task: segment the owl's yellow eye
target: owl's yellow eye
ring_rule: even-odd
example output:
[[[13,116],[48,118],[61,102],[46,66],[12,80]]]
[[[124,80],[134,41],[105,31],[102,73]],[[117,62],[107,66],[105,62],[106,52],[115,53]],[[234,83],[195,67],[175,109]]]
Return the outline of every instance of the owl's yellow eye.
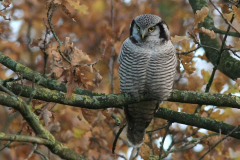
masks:
[[[137,26],[137,30],[139,31],[140,29],[141,28]]]
[[[155,29],[155,27],[152,27],[148,29],[149,32],[153,32]]]

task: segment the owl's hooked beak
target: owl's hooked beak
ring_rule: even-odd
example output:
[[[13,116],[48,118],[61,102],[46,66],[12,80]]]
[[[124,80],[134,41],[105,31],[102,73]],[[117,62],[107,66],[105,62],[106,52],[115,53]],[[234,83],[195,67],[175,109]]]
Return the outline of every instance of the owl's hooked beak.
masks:
[[[144,29],[145,30],[141,30],[141,37],[143,41],[145,38],[146,38],[148,34],[146,30]]]

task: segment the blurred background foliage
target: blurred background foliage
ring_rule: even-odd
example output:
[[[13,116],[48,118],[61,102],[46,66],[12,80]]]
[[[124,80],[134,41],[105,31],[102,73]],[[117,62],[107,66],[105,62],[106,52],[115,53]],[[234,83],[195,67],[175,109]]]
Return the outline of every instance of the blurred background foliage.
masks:
[[[116,61],[122,43],[129,35],[129,26],[132,20],[137,16],[141,14],[156,14],[163,18],[169,26],[172,36],[176,35],[181,36],[187,35],[187,31],[192,29],[194,20],[194,15],[189,3],[184,0],[82,0],[80,3],[88,7],[86,15],[67,3],[67,1],[63,2],[71,14],[71,19],[59,6],[55,12],[52,20],[55,32],[61,41],[64,41],[66,37],[69,37],[76,47],[82,50],[90,56],[92,62],[100,58],[105,46],[107,46],[104,57],[94,66],[99,72],[102,75],[103,79],[99,86],[91,85],[88,89],[94,91],[100,92],[108,94],[120,92],[119,88],[118,65]],[[105,148],[111,150],[115,135],[119,128],[109,114],[114,112],[123,122],[124,118],[123,111],[118,109],[96,110],[81,109],[59,104],[49,103],[37,101],[33,101],[32,105],[36,109],[44,105],[52,114],[49,123],[45,123],[46,119],[41,120],[42,124],[60,141],[77,152],[91,159],[124,159],[120,157],[112,154]],[[10,21],[1,18],[1,40],[0,51],[16,61],[38,72],[43,73],[44,65],[43,52],[37,47],[30,48],[30,45],[33,39],[44,38],[46,28],[43,19],[47,20],[47,1],[33,0],[12,0],[11,6],[2,12],[7,16],[12,18]],[[210,77],[213,65],[207,60],[203,49],[200,49],[195,52],[180,57],[179,62],[179,68],[174,87],[176,89],[203,92]],[[0,131],[7,133],[14,134],[23,128],[22,134],[33,134],[27,126],[19,113],[13,111],[7,107],[0,107]],[[226,159],[235,159],[240,157],[239,140],[228,138],[228,140],[220,144],[204,158],[217,160]],[[239,110],[228,108],[209,106],[204,106],[200,112],[201,115],[206,117],[211,112],[211,118],[225,122],[234,125],[238,125],[240,114]],[[197,159],[208,150],[208,146],[217,142],[219,137],[211,137],[200,142],[196,147],[192,146],[191,149],[169,155],[167,159],[188,160]],[[25,159],[31,150],[32,145],[27,143],[13,142],[11,145],[0,152],[0,160],[10,160]],[[213,93],[229,93],[233,94],[239,92],[236,83],[220,72],[217,72],[214,79],[210,92]],[[173,139],[178,141],[187,136],[192,134],[196,129],[195,127],[187,126],[174,123],[170,129],[170,134],[165,142],[164,150],[169,147]],[[159,131],[150,133],[145,135],[145,142],[151,150],[151,154],[159,155],[159,142],[165,131],[161,130]],[[197,105],[168,102],[164,102],[161,106],[177,111],[193,113]],[[127,157],[129,156],[131,149],[126,142],[125,130],[121,135],[117,144],[115,152]],[[195,48],[195,44],[191,41],[183,41],[175,45],[178,51],[187,51]],[[221,29],[226,29],[226,25],[217,12],[210,7],[216,26]],[[18,75],[5,67],[1,65],[0,70],[0,78],[4,79],[16,76]],[[159,119],[155,118],[152,122],[147,130],[152,130],[160,127],[166,124],[166,120]],[[191,139],[200,137],[209,132],[202,129],[193,136],[173,146],[176,147]],[[50,160],[61,159],[57,156],[52,154],[43,146],[38,146],[39,150],[43,153],[49,156]],[[227,45],[232,44],[238,39],[231,37],[227,39]],[[57,48],[57,44],[52,35],[50,37],[53,47]],[[36,160],[41,159],[40,155],[35,154],[29,159]],[[8,142],[0,141],[0,149]],[[225,2],[215,0],[216,6]],[[184,68],[182,63],[192,63]],[[51,66],[48,64],[48,74],[51,70]],[[31,84],[29,81],[23,80],[25,84]],[[217,35],[220,41],[223,35]],[[240,30],[240,24],[238,27],[234,21],[236,27]],[[141,160],[141,155],[136,158]]]

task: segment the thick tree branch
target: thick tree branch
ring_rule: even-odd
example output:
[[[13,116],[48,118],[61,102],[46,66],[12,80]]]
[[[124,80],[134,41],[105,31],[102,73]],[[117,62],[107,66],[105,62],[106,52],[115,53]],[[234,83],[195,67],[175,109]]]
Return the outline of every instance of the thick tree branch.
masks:
[[[33,98],[49,102],[54,102],[62,104],[74,106],[91,109],[102,109],[112,107],[118,108],[122,108],[121,106],[128,104],[139,102],[141,101],[150,100],[149,95],[145,95],[138,97],[133,96],[129,94],[114,94],[98,96],[93,96],[81,95],[73,94],[71,98],[67,99],[66,97],[66,93],[58,91],[53,91],[49,89],[45,88],[37,88],[35,94]],[[231,95],[229,94],[207,93],[188,91],[183,91],[173,90],[171,97],[167,100],[169,101],[185,103],[198,104],[209,105],[222,106],[236,108],[240,109],[240,97]],[[31,95],[32,87],[12,82],[8,82],[3,85],[14,93],[17,94],[21,92],[21,96],[25,97],[29,97]],[[3,83],[3,80],[0,80],[0,84]],[[8,104],[3,104],[6,105]]]
[[[155,117],[156,117],[168,120],[168,121],[180,123],[206,129],[212,131],[219,133],[220,129],[222,134],[227,134],[235,128],[235,126],[227,124],[221,121],[217,121],[209,118],[205,118],[198,115],[179,112],[174,111],[166,108],[159,108],[159,109],[155,115]],[[31,125],[33,125],[33,123],[28,119],[35,119],[35,121],[39,123],[36,125],[40,125],[40,123],[38,119],[34,113],[33,112],[29,112],[30,109],[26,108],[22,108],[21,103],[16,98],[2,94],[0,94],[0,101],[2,105],[6,105],[10,107],[12,107],[17,110],[21,113],[25,110],[28,110],[23,115],[23,117],[29,121],[29,125],[34,128],[37,128]],[[47,134],[51,134],[48,131],[43,128],[42,131],[47,138],[53,143],[52,145],[48,145],[48,148],[54,153],[55,153],[61,157],[66,157],[67,155],[71,157],[73,157],[68,154],[74,154],[74,156],[80,156],[73,151],[65,147],[63,147],[61,143],[56,141],[54,138],[49,138]],[[240,139],[240,130],[238,130],[238,131],[231,135],[231,136],[235,138]],[[26,117],[26,113],[28,114]],[[41,128],[43,127],[38,127]]]
[[[226,34],[227,32],[228,31],[225,31],[214,27],[210,29],[212,30],[216,33],[222,34]],[[236,32],[228,32],[229,33],[227,35],[235,37],[240,37],[240,34]]]
[[[193,114],[189,114],[175,111],[165,108],[159,108],[155,116],[156,117],[168,120],[168,121],[180,123],[192,126],[195,126],[199,128],[202,128],[219,133],[220,129],[221,131],[221,133],[226,135],[236,127],[237,126],[230,125],[221,121],[214,120],[209,118],[202,117],[198,115]],[[235,138],[240,139],[240,130],[238,129],[239,130],[231,135],[231,136]]]
[[[2,132],[0,132],[0,140],[12,141],[23,142],[27,142],[39,144],[44,145],[48,145],[52,144],[52,142],[46,139],[41,138],[37,137],[23,135],[7,134],[6,134]]]
[[[221,61],[218,67],[219,70],[229,77],[233,79],[240,77],[240,71],[239,73],[240,67],[240,61],[230,56],[230,54],[228,51],[224,51],[222,55],[222,59],[224,59],[224,61]],[[206,35],[207,34],[200,33],[199,35],[201,42],[202,45],[210,46],[216,48],[220,49],[220,47],[221,47],[216,37],[213,39]],[[209,7],[208,4],[206,0],[189,0],[189,2],[195,14],[197,10],[201,10],[201,8],[206,7],[210,8]],[[218,51],[215,50],[207,47],[204,47],[205,52],[206,50],[206,55],[213,65],[215,65],[219,56]],[[211,29],[214,25],[213,17],[212,16],[210,12],[209,11],[209,15],[204,19],[204,22],[200,23],[198,27],[200,28],[203,27],[207,29]]]

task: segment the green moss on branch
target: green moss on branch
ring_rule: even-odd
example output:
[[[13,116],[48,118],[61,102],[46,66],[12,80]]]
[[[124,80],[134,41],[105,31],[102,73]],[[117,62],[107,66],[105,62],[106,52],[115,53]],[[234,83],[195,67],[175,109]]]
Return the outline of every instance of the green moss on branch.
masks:
[[[51,144],[51,140],[50,142],[49,140],[37,137],[23,135],[19,135],[7,134],[0,132],[0,140],[12,141],[23,142],[27,142],[40,144],[45,145],[49,145]]]
[[[221,121],[217,121],[209,118],[202,117],[198,115],[179,112],[174,111],[166,108],[159,108],[159,109],[155,115],[155,117],[157,117],[168,120],[168,121],[180,123],[192,126],[195,126],[199,128],[202,128],[219,133],[220,132],[225,135],[227,134],[235,128],[237,126],[230,125]],[[240,130],[237,131],[230,136],[238,139],[240,139]]]
[[[49,89],[45,88],[37,88],[35,94],[33,98],[49,102],[54,102],[62,104],[74,106],[91,109],[100,109],[113,107],[120,108],[125,105],[142,101],[149,100],[151,99],[146,95],[140,97],[136,97],[129,94],[115,94],[98,96],[94,96],[80,95],[74,94],[68,99],[64,97],[66,97],[66,93],[58,91],[53,91]],[[204,93],[200,92],[184,91],[173,90],[171,97],[167,100],[169,101],[185,103],[198,104],[210,105],[221,106],[236,108],[240,108],[240,97],[230,95],[222,94]],[[7,82],[5,85],[9,90],[18,95],[21,91],[21,96],[30,97],[31,92],[32,88],[29,86],[23,85],[23,86],[17,83]],[[0,84],[1,82],[4,80],[0,80]]]

